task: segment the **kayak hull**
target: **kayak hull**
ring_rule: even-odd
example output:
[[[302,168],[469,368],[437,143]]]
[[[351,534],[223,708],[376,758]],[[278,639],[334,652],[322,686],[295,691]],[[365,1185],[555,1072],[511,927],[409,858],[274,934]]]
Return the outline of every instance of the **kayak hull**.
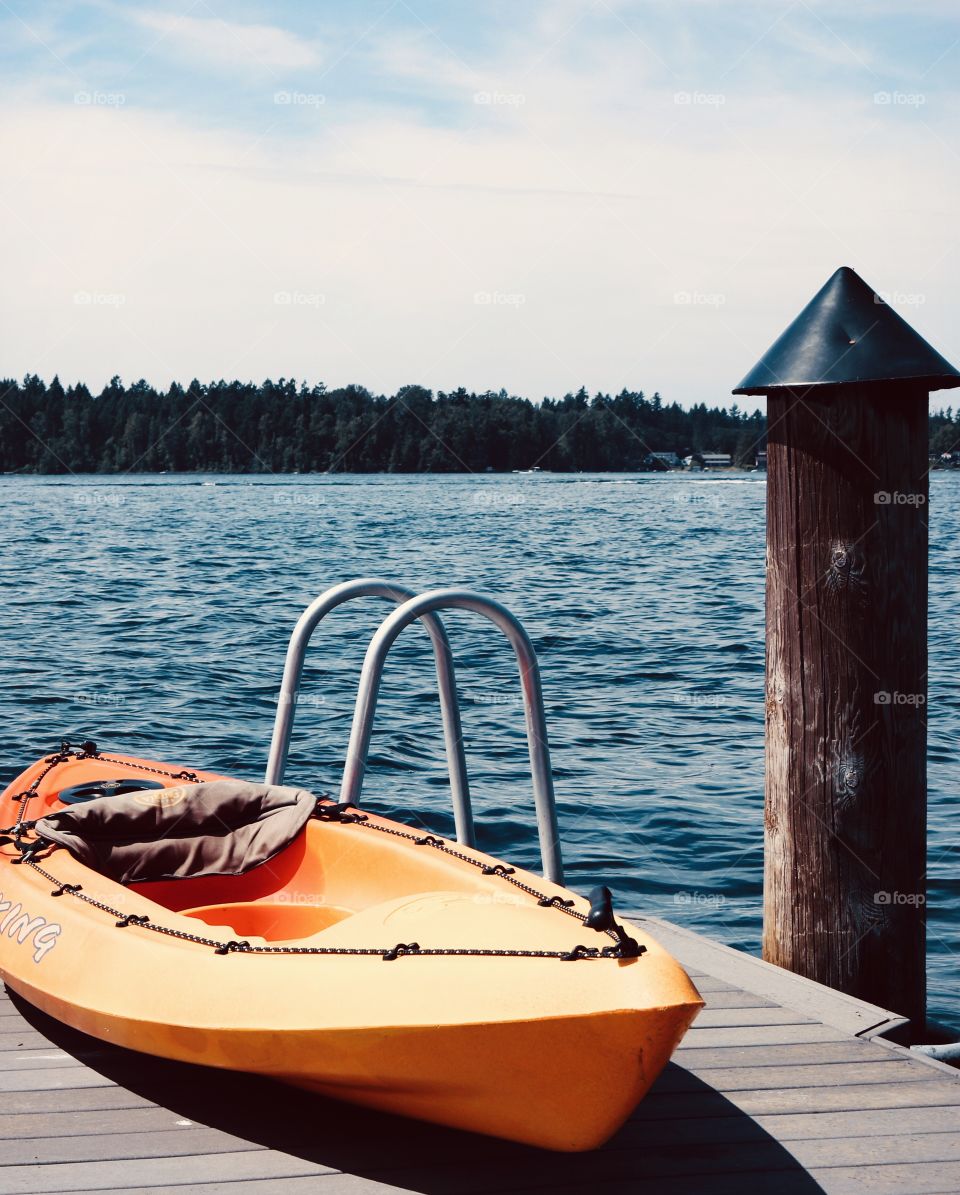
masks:
[[[609,942],[556,908],[546,908],[499,876],[399,836],[410,829],[371,815],[370,822],[395,833],[371,833],[371,827],[314,821],[283,855],[244,876],[123,886],[89,870],[62,849],[30,866],[15,863],[16,849],[0,847],[0,973],[11,988],[52,1017],[105,1041],[157,1056],[271,1077],[348,1102],[555,1150],[595,1149],[615,1132],[653,1083],[703,1004],[693,985],[671,955],[639,930],[626,926],[647,948],[639,958],[561,961],[555,957],[410,955],[386,961],[379,955],[218,954],[209,943],[235,941],[239,933],[252,944],[381,949],[416,940],[423,948],[565,951]],[[59,807],[55,794],[71,784],[124,771],[118,762],[73,759],[50,774],[31,803],[29,818]],[[58,887],[75,884],[106,908],[202,937],[207,945],[115,923],[118,918]],[[529,873],[515,872],[516,879],[547,896],[561,896],[586,913],[584,900]],[[41,766],[34,765],[3,794],[6,799],[27,787]],[[459,846],[457,852],[492,866],[498,860]],[[15,807],[0,797],[0,818]]]

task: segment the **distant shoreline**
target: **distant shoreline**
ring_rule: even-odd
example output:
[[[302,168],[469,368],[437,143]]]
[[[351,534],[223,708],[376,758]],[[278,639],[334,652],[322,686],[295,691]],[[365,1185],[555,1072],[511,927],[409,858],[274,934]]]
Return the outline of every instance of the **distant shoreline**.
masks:
[[[397,471],[379,470],[357,471],[342,470],[334,471],[209,470],[197,469],[176,471],[160,470],[138,470],[47,472],[24,470],[0,473],[0,479],[25,479],[40,478],[69,480],[121,480],[127,478],[215,478],[282,479],[286,482],[298,479],[333,478],[402,478],[423,477],[454,480],[472,478],[476,480],[516,477],[518,481],[526,481],[529,475],[512,471],[475,472],[471,471]],[[688,478],[702,480],[712,477],[766,478],[766,469],[729,467],[694,470],[688,469],[654,469],[541,471],[539,478],[574,478],[581,476]],[[930,473],[960,474],[960,466],[931,463]]]
[[[762,469],[766,447],[766,416],[760,411],[746,412],[734,401],[724,407],[693,406],[687,410],[639,390],[589,394],[586,389],[537,403],[507,393],[433,392],[417,385],[404,387],[391,396],[375,395],[358,385],[331,390],[283,379],[255,384],[236,381],[194,382],[159,392],[143,380],[126,386],[117,378],[95,396],[83,384],[64,388],[56,377],[49,384],[33,374],[22,381],[0,381],[0,474],[261,473],[456,474],[652,472],[713,456],[712,468]],[[960,422],[950,408],[929,415],[930,453],[952,453],[960,464]]]

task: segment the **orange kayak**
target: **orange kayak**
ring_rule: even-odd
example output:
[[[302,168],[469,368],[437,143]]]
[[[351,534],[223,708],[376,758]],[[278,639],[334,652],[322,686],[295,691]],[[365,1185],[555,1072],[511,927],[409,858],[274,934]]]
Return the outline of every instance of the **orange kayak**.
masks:
[[[604,933],[586,924],[592,905],[566,889],[473,849],[388,820],[322,802],[288,847],[245,873],[121,883],[35,835],[30,823],[82,802],[87,785],[100,803],[127,789],[156,805],[189,802],[197,784],[228,778],[128,756],[101,753],[91,744],[37,761],[0,796],[0,822],[8,829],[0,853],[0,973],[9,986],[52,1017],[95,1037],[153,1055],[267,1076],[357,1104],[555,1150],[578,1151],[598,1147],[616,1131],[651,1086],[703,1003],[680,965],[644,932],[606,919]]]

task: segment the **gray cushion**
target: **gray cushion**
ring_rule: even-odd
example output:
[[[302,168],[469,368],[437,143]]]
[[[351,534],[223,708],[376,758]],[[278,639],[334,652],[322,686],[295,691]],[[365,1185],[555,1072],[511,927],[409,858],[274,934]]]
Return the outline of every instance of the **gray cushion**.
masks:
[[[36,823],[36,834],[68,849],[80,862],[121,883],[206,876],[242,874],[274,857],[296,839],[316,807],[316,798],[306,790],[233,781],[218,781],[141,791],[97,799],[44,817]]]

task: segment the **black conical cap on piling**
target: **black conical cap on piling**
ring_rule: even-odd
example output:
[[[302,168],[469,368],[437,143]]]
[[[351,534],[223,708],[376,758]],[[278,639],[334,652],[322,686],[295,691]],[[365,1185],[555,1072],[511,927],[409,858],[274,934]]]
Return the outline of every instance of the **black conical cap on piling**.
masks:
[[[884,301],[849,267],[840,267],[741,382],[732,393],[755,395],[786,388],[803,390],[812,386],[902,380],[923,384],[929,391],[960,386],[960,374]]]

